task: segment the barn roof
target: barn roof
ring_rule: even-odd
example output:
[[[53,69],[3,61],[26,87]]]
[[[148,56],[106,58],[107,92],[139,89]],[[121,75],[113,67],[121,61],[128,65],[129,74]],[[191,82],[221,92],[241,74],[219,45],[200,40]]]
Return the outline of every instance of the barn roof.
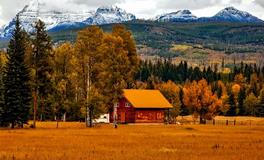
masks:
[[[131,103],[134,108],[172,108],[172,106],[167,100],[161,93],[159,90],[150,90],[132,89],[125,89],[124,92],[124,97]]]

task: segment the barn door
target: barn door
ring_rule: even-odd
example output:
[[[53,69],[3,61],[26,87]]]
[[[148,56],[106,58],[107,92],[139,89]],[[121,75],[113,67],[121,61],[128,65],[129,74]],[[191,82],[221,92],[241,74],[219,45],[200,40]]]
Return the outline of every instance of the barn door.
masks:
[[[121,123],[125,123],[126,121],[125,112],[121,112]]]

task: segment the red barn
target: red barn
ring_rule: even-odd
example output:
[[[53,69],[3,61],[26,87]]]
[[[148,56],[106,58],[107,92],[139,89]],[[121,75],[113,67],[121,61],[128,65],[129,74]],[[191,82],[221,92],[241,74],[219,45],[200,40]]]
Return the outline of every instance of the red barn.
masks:
[[[172,106],[160,92],[159,90],[150,90],[130,89],[126,89],[124,90],[123,91],[123,97],[124,98],[120,99],[119,103],[115,104],[117,116],[117,122],[120,123],[162,123],[164,122],[165,114],[165,110],[168,109],[172,108]],[[110,112],[110,122],[114,122],[114,112]]]

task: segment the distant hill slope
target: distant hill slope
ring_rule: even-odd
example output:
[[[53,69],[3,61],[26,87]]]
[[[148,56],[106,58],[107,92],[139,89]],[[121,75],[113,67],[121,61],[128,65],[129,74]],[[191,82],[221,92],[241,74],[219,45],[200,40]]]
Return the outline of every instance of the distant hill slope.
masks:
[[[240,23],[195,23],[164,22],[142,21],[132,21],[124,23],[132,32],[139,48],[142,47],[147,47],[152,49],[149,54],[169,54],[171,46],[176,43],[180,43],[197,44],[201,45],[206,48],[209,48],[215,50],[226,51],[227,53],[238,52],[258,52],[256,51],[264,52],[263,48],[264,44],[264,24]],[[49,32],[55,42],[66,41],[74,41],[76,37],[77,32],[84,27],[75,28],[53,32]],[[106,31],[111,31],[113,24],[109,24],[100,26]]]
[[[145,21],[135,20],[130,22],[122,23],[130,30],[131,30],[136,41],[139,53],[150,55],[171,56],[176,56],[180,54],[172,49],[174,44],[186,44],[218,51],[223,51],[227,53],[248,53],[257,52],[264,53],[264,24],[242,23],[228,23],[224,22],[220,23],[210,22],[163,22]],[[77,32],[88,26],[71,26],[73,27],[49,31],[49,35],[51,36],[54,43],[56,44],[67,41],[75,42]],[[108,32],[111,32],[113,24],[107,24],[99,26]],[[2,48],[7,46],[7,40],[3,41],[0,41],[0,47]]]

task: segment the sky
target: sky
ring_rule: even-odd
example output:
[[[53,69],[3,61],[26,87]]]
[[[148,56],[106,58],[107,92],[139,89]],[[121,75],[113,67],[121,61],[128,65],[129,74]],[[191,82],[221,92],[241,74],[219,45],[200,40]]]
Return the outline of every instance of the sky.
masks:
[[[264,20],[264,0],[38,0],[45,2],[48,8],[58,10],[56,9],[74,10],[72,11],[81,10],[97,10],[95,9],[101,6],[115,5],[126,10],[127,12],[135,14],[137,18],[143,18],[147,19],[149,18],[153,18],[158,15],[179,10],[184,9],[189,9],[195,15],[199,17],[212,16],[222,9],[226,7],[232,6],[240,10],[246,11]],[[28,4],[31,0],[0,0],[0,26],[7,24],[24,6]]]

